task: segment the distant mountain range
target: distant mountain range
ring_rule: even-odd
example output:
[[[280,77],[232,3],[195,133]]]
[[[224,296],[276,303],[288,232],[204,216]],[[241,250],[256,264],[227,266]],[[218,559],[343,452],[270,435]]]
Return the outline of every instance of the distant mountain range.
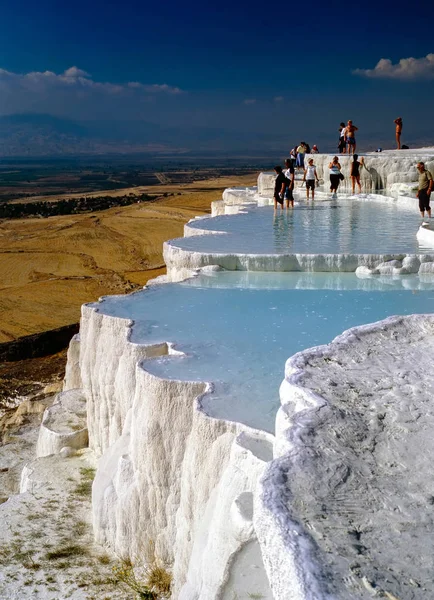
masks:
[[[253,153],[282,153],[281,148],[288,146],[286,135],[264,134],[254,132],[243,132],[219,128],[169,127],[141,121],[99,121],[82,123],[45,114],[16,114],[0,117],[0,157],[38,157],[143,153],[162,154],[175,154],[203,151],[232,152],[236,153],[248,150]]]
[[[257,156],[281,156],[288,154],[291,146],[299,142],[298,138],[283,129],[281,134],[273,131],[266,133],[238,131],[232,129],[201,127],[168,127],[142,121],[108,121],[78,122],[45,114],[15,114],[0,117],[0,157],[68,157],[84,155],[126,155],[139,153],[156,155],[163,154],[174,155],[211,152]],[[359,135],[359,151],[373,150],[379,147],[394,148],[393,132],[387,137],[377,132],[373,135]],[[320,151],[331,152],[338,151],[335,146],[333,132],[318,132],[316,139],[306,140],[319,145]],[[432,145],[433,140],[415,132],[412,138],[407,140],[411,148]]]
[[[177,153],[186,150],[171,143],[169,134],[161,135],[157,126],[144,123],[134,127],[122,127],[118,124],[108,123],[99,123],[83,124],[66,119],[44,114],[16,114],[0,117],[0,156],[4,157],[17,156],[56,156],[61,155],[68,156],[84,154],[126,154],[139,152],[146,153],[170,152]]]

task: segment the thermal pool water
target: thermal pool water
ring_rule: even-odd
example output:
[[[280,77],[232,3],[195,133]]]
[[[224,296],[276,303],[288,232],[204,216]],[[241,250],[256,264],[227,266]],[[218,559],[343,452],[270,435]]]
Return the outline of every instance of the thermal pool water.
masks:
[[[306,202],[304,198],[299,200],[293,209],[275,212],[271,206],[257,207],[252,204],[245,207],[242,214],[221,216],[194,220],[188,224],[190,236],[170,241],[171,245],[187,250],[199,252],[257,254],[285,254],[289,253],[320,254],[350,253],[355,254],[407,254],[432,253],[432,248],[420,246],[416,238],[416,232],[421,222],[416,199],[413,208],[401,204],[395,199],[372,194],[341,198],[337,200]],[[221,235],[194,235],[194,229],[226,234],[223,241]]]
[[[145,368],[159,377],[189,381],[206,381],[212,383],[213,391],[203,399],[203,407],[210,416],[238,422],[274,433],[274,421],[279,402],[278,392],[286,359],[300,350],[327,343],[348,328],[380,320],[388,316],[434,312],[434,277],[427,276],[425,281],[416,276],[358,278],[354,273],[278,273],[218,272],[211,275],[203,275],[178,283],[156,285],[127,296],[108,297],[92,305],[102,313],[134,320],[130,340],[135,343],[170,342],[186,356],[167,356],[146,361]]]

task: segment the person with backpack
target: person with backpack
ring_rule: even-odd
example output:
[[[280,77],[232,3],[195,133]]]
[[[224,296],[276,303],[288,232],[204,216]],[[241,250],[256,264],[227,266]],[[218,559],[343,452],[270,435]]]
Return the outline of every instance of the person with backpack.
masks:
[[[433,187],[433,178],[431,173],[427,170],[425,168],[424,162],[418,162],[416,167],[417,167],[419,173],[419,177],[417,197],[419,201],[419,209],[423,220],[426,211],[429,218],[431,218],[430,198]]]
[[[273,168],[277,176],[275,181],[274,194],[274,210],[277,211],[277,204],[280,204],[283,210],[283,202],[287,185],[287,180],[284,173],[282,172],[282,168],[279,164]]]
[[[288,209],[290,204],[294,208],[294,196],[293,198],[294,180],[295,176],[293,164],[291,159],[287,158],[285,161],[285,165],[286,169],[284,172],[287,182],[287,186],[285,191],[286,207]]]

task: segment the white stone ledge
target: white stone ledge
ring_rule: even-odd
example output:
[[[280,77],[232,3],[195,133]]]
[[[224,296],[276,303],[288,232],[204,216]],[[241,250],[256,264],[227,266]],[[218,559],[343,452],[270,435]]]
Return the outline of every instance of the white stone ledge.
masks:
[[[45,410],[42,422],[39,431],[39,435],[36,450],[36,457],[42,457],[60,453],[62,449],[67,448],[74,451],[86,447],[88,443],[88,435],[86,413],[86,398],[81,390],[69,390],[58,394],[53,405]]]
[[[434,254],[305,254],[229,254],[222,252],[210,253],[186,250],[177,245],[177,240],[172,240],[164,243],[163,252],[164,259],[167,266],[167,273],[170,281],[179,281],[194,270],[205,266],[216,265],[224,269],[232,271],[266,271],[279,272],[296,271],[319,272],[354,272],[360,267],[366,267],[369,273],[384,273],[388,271],[398,274],[414,273],[414,264],[430,263],[434,261]],[[421,272],[426,272],[425,266]]]
[[[380,322],[348,330],[328,345],[300,352],[287,361],[284,381],[281,387],[281,408],[277,417],[275,455],[281,457],[270,463],[261,483],[262,489],[257,498],[254,523],[261,545],[267,548],[264,558],[275,600],[325,600],[330,598],[367,600],[376,594],[398,599],[408,597],[408,581],[414,582],[414,599],[433,597],[434,542],[431,533],[433,522],[431,503],[432,494],[431,475],[434,444],[431,433],[434,422],[434,408],[431,402],[434,376],[431,366],[434,353],[434,315],[414,315],[406,317],[392,317]]]

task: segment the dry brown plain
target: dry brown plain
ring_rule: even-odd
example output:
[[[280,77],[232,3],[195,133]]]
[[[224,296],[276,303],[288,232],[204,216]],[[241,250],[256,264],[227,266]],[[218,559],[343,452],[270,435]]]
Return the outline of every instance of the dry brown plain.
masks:
[[[143,203],[92,213],[54,217],[44,219],[0,220],[0,342],[78,322],[82,303],[96,300],[100,295],[124,293],[143,286],[149,279],[165,272],[162,256],[162,245],[165,240],[183,235],[183,225],[193,216],[209,212],[211,202],[220,198],[224,188],[235,185],[253,185],[256,179],[254,175],[221,178],[175,187],[171,185],[140,189],[139,193],[182,193],[148,203]],[[121,190],[122,195],[131,190]]]

